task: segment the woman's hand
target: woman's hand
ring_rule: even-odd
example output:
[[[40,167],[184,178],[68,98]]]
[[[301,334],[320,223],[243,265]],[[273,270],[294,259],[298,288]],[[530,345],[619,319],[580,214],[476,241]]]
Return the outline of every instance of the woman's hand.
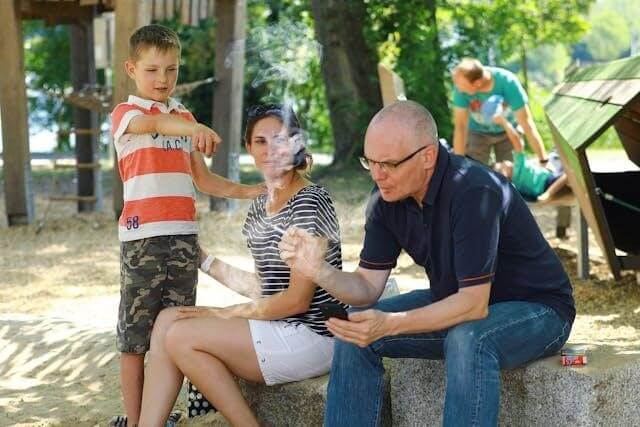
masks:
[[[186,306],[181,306],[177,308],[178,314],[177,312],[176,319],[179,320],[193,318],[217,318],[228,319],[233,317],[229,311],[224,308],[214,307]]]

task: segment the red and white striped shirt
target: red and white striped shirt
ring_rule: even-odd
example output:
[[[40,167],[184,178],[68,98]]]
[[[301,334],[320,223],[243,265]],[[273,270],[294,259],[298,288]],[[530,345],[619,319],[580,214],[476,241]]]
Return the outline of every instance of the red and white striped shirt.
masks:
[[[129,95],[128,102],[117,105],[111,115],[113,137],[118,160],[119,171],[123,184],[124,207],[119,220],[119,241],[130,241],[154,236],[196,234],[197,230],[195,202],[195,194],[190,163],[190,157],[193,150],[190,136],[166,136],[158,134],[133,134],[124,133],[133,117],[146,114],[153,115],[164,113],[174,114],[195,122],[193,115],[179,103],[170,97],[168,106],[162,103]]]

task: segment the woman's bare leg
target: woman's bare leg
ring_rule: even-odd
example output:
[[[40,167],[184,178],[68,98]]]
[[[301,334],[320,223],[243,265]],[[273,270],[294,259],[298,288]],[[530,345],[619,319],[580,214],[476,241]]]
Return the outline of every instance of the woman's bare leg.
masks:
[[[176,308],[171,307],[161,311],[157,317],[153,328],[147,362],[145,381],[142,398],[140,421],[139,426],[163,426],[168,418],[175,403],[178,394],[183,382],[183,374],[175,365],[165,350],[165,337],[168,329],[175,320]]]
[[[233,426],[258,426],[258,422],[240,391],[233,375],[255,382],[264,382],[253,345],[248,320],[242,319],[193,318],[175,322],[167,332],[165,345],[170,356],[176,365],[196,386],[203,394],[225,417]]]

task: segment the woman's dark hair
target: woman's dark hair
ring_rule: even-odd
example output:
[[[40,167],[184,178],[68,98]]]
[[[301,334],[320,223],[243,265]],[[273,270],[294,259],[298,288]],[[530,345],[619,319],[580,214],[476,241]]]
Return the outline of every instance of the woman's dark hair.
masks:
[[[302,132],[297,116],[291,107],[287,107],[277,104],[261,104],[251,107],[248,111],[244,137],[245,144],[250,144],[253,131],[256,124],[259,120],[269,117],[274,117],[281,121],[287,130],[290,138],[303,133]],[[302,148],[294,154],[293,163],[294,170],[308,172],[312,165],[313,161],[312,157],[306,150],[306,144],[303,143]]]

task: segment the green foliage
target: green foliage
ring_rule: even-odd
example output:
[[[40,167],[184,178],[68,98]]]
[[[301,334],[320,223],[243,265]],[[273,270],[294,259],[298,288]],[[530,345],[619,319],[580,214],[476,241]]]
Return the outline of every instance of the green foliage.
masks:
[[[432,111],[443,136],[449,137],[452,126],[447,101],[451,86],[448,70],[463,56],[475,56],[485,63],[507,66],[515,71],[522,70],[522,58],[526,59],[530,76],[536,84],[530,84],[529,93],[534,117],[547,145],[551,142],[542,108],[551,87],[563,78],[563,71],[569,61],[568,47],[583,37],[590,22],[592,28],[582,40],[595,58],[612,59],[626,53],[632,30],[640,18],[640,1],[634,0],[520,0],[365,0],[367,14],[365,40],[378,54],[380,60],[393,68],[404,79],[408,97],[422,103]],[[264,55],[270,46],[255,42],[263,35],[295,24],[296,34],[305,46],[315,40],[309,1],[302,0],[248,0],[246,65],[244,103],[245,109],[259,102],[282,102],[285,91],[291,99],[304,127],[308,131],[313,151],[333,151],[333,140],[319,57],[308,62],[305,79],[292,82],[284,78],[264,78],[263,73],[273,65]],[[39,91],[61,93],[71,87],[69,72],[69,39],[67,26],[45,27],[40,21],[24,21],[25,45],[25,66],[29,88],[30,124],[36,128],[69,127],[71,122],[70,108],[57,97],[38,96]],[[177,31],[183,44],[180,84],[210,77],[214,73],[215,22],[208,20],[195,27],[182,25],[176,20],[164,23]],[[181,99],[201,121],[211,123],[213,85],[204,85]],[[59,149],[69,149],[68,140],[62,140]],[[294,48],[299,41],[283,40]],[[584,18],[591,3],[590,15]]]
[[[71,107],[63,101],[61,95],[71,87],[70,75],[69,46],[69,31],[67,26],[61,26],[45,27],[43,21],[23,21],[24,53],[25,70],[27,81],[29,108],[29,123],[33,131],[37,132],[46,128],[59,128],[67,131],[71,126]],[[71,149],[68,136],[58,138],[57,151],[67,151]]]
[[[529,104],[532,115],[542,139],[544,145],[548,148],[553,146],[552,134],[545,116],[544,107],[546,103],[550,100],[551,96],[550,90],[542,86],[540,86],[532,82],[529,87],[529,93],[528,93],[530,100]],[[528,144],[526,148],[530,149]]]
[[[487,20],[493,30],[493,34],[497,34],[497,47],[504,57],[539,45],[560,43],[567,44],[577,42],[587,29],[587,23],[582,14],[587,11],[592,0],[522,0],[515,2],[508,0],[495,0],[486,5],[486,12]]]
[[[530,50],[527,55],[528,59],[529,75],[530,79],[539,85],[549,89],[553,87],[564,78],[564,71],[570,64],[571,58],[567,49],[566,45],[560,44],[554,45],[543,45]],[[531,91],[531,83],[529,88]]]
[[[215,61],[215,25],[213,20],[204,20],[197,26],[183,25],[177,15],[174,19],[157,22],[174,30],[178,35],[182,46],[180,71],[178,83],[183,84],[205,79],[214,75]],[[181,102],[192,112],[198,121],[211,125],[212,115],[213,92],[216,85],[207,84],[199,87],[181,98]]]
[[[248,19],[249,27],[246,51],[245,88],[245,107],[268,102],[283,103],[285,97],[292,103],[304,129],[308,134],[312,151],[333,151],[333,142],[329,114],[320,65],[320,56],[316,52],[313,23],[308,2],[297,0],[272,0],[268,1],[250,0],[248,4]]]
[[[455,0],[442,6],[447,10],[447,24],[448,37],[454,41],[451,47],[451,58],[455,60],[462,56],[473,56],[485,63],[503,65],[517,58],[520,69],[523,73],[525,88],[528,84],[528,57],[533,49],[542,45],[570,44],[576,42],[589,27],[583,15],[593,0],[520,0],[516,2],[509,0],[477,1],[471,0]]]
[[[593,59],[600,60],[608,60],[617,59],[627,55],[633,37],[637,38],[635,44],[640,43],[637,39],[640,35],[638,24],[640,20],[640,2],[636,0],[600,0],[592,5],[589,14],[589,20],[592,24],[592,28],[583,39]]]
[[[272,102],[282,103],[286,94],[291,100],[304,128],[308,133],[315,150],[327,151],[332,149],[331,133],[327,106],[319,63],[319,57],[306,61],[305,76],[301,79],[287,79],[286,72],[282,75],[264,75],[268,70],[273,69],[273,62],[290,67],[297,58],[286,57],[293,52],[282,47],[291,46],[291,41],[283,37],[286,30],[295,22],[298,36],[302,39],[303,45],[314,42],[313,23],[306,3],[293,0],[278,0],[264,1],[250,0],[248,4],[248,25],[246,42],[244,100],[245,112],[251,106],[259,103]],[[178,17],[174,20],[161,22],[178,32],[183,47],[180,82],[185,83],[207,78],[214,74],[215,66],[215,22],[211,20],[203,21],[196,27],[182,25]],[[205,85],[184,96],[182,101],[194,114],[199,121],[211,124],[212,96],[216,86]],[[276,39],[270,39],[261,44],[261,39],[265,34],[276,35]],[[265,53],[270,53],[269,60],[265,60]],[[279,45],[282,49],[275,49],[275,44]]]
[[[436,10],[435,1],[415,0],[390,1],[385,0],[370,0],[368,3],[369,21],[365,35],[370,44],[377,47],[381,62],[392,67],[397,74],[403,78],[408,98],[428,107],[439,126],[440,134],[449,137],[452,130],[446,85],[445,81],[448,77],[443,59],[438,32],[437,20],[434,14]]]
[[[594,8],[590,15],[590,21],[593,22],[591,30],[585,37],[584,40],[591,55],[596,61],[604,61],[618,59],[625,51],[629,49],[631,38],[631,34],[627,23],[624,16],[614,10]]]

